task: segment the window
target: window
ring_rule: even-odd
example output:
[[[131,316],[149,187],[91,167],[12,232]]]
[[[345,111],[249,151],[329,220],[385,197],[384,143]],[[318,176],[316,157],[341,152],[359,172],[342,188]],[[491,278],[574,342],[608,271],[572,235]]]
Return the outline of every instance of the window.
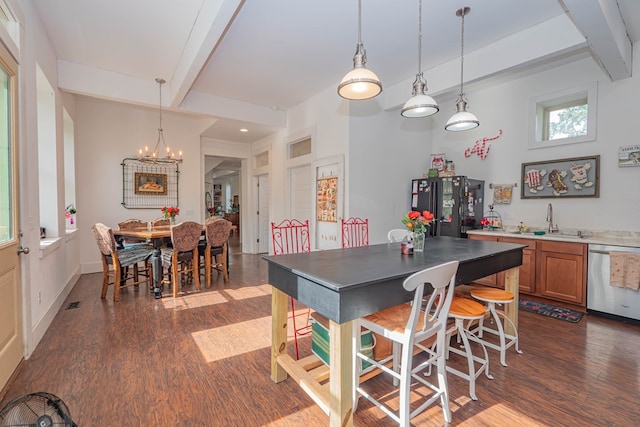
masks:
[[[596,140],[596,115],[597,87],[596,82],[588,85],[559,92],[550,95],[534,98],[530,102],[530,129],[529,148],[540,148],[559,145],[592,141]]]
[[[289,159],[293,159],[307,155],[311,154],[312,150],[311,138],[308,138],[301,141],[296,142],[289,145]]]

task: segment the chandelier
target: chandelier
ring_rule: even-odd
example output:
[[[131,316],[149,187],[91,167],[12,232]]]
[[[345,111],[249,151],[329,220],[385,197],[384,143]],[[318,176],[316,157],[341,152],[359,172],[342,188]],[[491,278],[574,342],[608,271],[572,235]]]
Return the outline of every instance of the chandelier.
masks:
[[[166,144],[164,137],[162,125],[162,86],[166,81],[160,78],[155,78],[156,81],[159,85],[159,123],[157,141],[152,151],[151,152],[147,146],[138,150],[137,160],[146,163],[164,163],[175,164],[182,163],[182,151],[179,151],[177,157]]]

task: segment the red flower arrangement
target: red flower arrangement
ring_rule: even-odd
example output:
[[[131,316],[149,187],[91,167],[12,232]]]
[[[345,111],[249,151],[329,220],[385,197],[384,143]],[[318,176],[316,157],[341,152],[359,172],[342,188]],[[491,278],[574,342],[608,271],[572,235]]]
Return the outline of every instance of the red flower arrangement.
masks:
[[[416,211],[410,211],[403,217],[402,222],[406,226],[409,231],[426,233],[426,230],[430,227],[431,223],[434,219],[434,215],[430,211],[426,210],[422,212]]]
[[[174,219],[179,213],[179,208],[177,207],[166,207],[166,206],[161,209],[162,214],[165,218],[169,218]]]

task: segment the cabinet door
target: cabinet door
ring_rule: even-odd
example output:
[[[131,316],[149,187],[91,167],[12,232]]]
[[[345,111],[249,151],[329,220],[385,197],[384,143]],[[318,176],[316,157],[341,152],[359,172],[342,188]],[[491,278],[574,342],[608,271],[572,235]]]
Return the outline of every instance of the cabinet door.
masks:
[[[541,242],[540,263],[541,267],[540,276],[540,295],[559,300],[584,305],[585,301],[586,279],[586,245],[569,243],[553,242]]]
[[[492,274],[492,275],[481,278],[474,281],[476,283],[487,286],[504,288],[504,282],[502,279],[499,283],[498,279],[499,275],[497,274]],[[488,236],[484,235],[468,234],[468,239],[477,240],[493,241],[495,242],[499,241],[497,236]]]
[[[523,249],[523,261],[519,271],[519,291],[522,293],[527,293],[531,294],[535,293],[536,251],[537,242],[535,240],[520,238],[514,238],[502,237],[498,240],[501,242],[527,245],[527,247]],[[498,279],[498,283],[504,282],[504,279]]]

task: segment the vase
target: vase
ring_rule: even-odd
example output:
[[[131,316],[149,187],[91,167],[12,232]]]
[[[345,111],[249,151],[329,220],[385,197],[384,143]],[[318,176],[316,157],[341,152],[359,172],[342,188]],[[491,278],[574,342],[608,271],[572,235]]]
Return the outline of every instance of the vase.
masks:
[[[169,221],[172,226],[176,224],[176,220],[175,216],[171,216],[170,218],[169,216]]]
[[[412,234],[414,234],[413,239],[414,249],[413,247],[414,252],[423,252],[424,250],[425,237],[425,233],[420,231],[417,231]]]

